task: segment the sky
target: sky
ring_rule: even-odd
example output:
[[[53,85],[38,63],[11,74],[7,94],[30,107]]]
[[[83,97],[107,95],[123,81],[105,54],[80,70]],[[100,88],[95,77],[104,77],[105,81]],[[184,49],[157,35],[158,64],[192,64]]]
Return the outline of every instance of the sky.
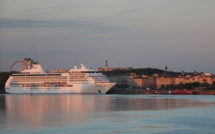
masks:
[[[215,7],[215,0],[109,0],[107,1],[95,0],[9,0],[0,0],[0,71],[8,71],[13,62],[25,58],[31,58],[38,62],[40,62],[44,70],[61,69],[69,69],[83,62],[87,67],[96,69],[105,65],[105,60],[108,60],[109,67],[122,67],[145,68],[149,67],[163,69],[167,66],[173,71],[179,72],[183,71],[190,72],[198,71],[196,72],[215,73]]]

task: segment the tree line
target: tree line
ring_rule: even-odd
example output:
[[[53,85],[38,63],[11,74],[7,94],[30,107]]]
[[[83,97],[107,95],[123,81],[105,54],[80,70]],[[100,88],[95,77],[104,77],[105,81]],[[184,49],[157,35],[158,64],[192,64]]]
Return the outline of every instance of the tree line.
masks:
[[[215,89],[215,80],[210,86],[210,84],[206,82],[202,83],[196,82],[190,83],[192,82],[188,83],[182,83],[182,82],[178,84],[175,85],[171,84],[164,86],[166,85],[161,85],[161,88],[160,89],[168,90],[181,89],[193,89],[199,87],[203,87],[207,89]]]
[[[124,70],[116,69],[118,70],[106,71],[101,72],[106,75],[121,75],[131,73],[136,73],[138,75],[147,75],[151,76],[153,74],[158,73],[156,74],[163,73],[164,73],[164,70],[152,68],[137,68],[139,69]]]
[[[8,72],[1,72],[0,75],[0,90],[5,90],[5,84],[7,80],[9,77],[10,73]]]

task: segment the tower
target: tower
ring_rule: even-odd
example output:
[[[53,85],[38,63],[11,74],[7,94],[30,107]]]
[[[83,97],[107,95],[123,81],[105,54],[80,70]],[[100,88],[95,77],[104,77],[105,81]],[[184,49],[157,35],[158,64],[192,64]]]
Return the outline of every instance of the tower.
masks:
[[[167,72],[168,68],[169,67],[165,66],[165,69],[164,74],[166,78],[167,76]]]
[[[165,72],[167,72],[168,68],[169,67],[165,66]]]
[[[108,60],[106,60],[105,71],[108,71]]]

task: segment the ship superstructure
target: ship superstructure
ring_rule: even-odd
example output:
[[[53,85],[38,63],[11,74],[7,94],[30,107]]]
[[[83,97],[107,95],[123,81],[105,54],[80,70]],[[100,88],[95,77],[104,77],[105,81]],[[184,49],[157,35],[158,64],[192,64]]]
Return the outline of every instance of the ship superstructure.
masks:
[[[32,66],[25,69],[19,73],[13,73],[9,78],[6,83],[5,87],[7,93],[106,93],[109,89],[115,85],[115,83],[110,83],[108,79],[101,73],[97,71],[92,69],[88,69],[82,64],[81,63],[81,68],[77,68],[77,66],[76,66],[72,69],[66,72],[62,73],[44,73],[43,69],[39,63],[33,63]]]

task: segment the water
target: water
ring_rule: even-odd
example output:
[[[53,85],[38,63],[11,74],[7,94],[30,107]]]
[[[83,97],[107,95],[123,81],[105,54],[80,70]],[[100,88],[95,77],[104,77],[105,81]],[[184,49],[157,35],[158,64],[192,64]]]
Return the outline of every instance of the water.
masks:
[[[133,133],[156,134],[215,134],[215,96],[187,95],[103,95],[85,94],[87,95],[79,94],[37,94],[32,95],[16,94],[8,94],[6,95],[0,95],[0,134],[10,133],[12,134],[47,133],[56,134],[61,133],[72,134],[83,133],[102,134],[110,134],[121,133],[129,134]]]

